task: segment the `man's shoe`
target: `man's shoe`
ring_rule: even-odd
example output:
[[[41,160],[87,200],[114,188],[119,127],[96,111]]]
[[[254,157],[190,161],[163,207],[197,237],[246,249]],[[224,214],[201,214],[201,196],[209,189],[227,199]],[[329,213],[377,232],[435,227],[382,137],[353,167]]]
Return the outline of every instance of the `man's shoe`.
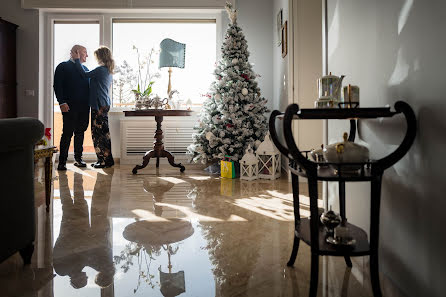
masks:
[[[67,169],[65,164],[59,164],[57,168],[58,171],[66,171]]]
[[[99,161],[95,162],[97,163],[92,163],[91,166],[94,167],[97,165],[100,165],[102,163]]]
[[[79,167],[85,167],[87,166],[85,162],[81,159],[76,159],[78,160],[75,160],[74,166]]]

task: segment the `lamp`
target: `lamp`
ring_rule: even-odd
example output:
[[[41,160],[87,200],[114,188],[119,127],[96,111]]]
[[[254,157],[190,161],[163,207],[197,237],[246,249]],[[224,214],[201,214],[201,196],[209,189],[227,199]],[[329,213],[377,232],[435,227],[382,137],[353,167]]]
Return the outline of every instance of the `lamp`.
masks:
[[[171,93],[171,71],[172,73],[171,67],[184,68],[185,66],[185,50],[186,44],[180,43],[168,38],[165,39],[160,42],[160,55],[159,68],[169,67],[168,74],[169,72],[169,80],[167,94],[170,99]]]

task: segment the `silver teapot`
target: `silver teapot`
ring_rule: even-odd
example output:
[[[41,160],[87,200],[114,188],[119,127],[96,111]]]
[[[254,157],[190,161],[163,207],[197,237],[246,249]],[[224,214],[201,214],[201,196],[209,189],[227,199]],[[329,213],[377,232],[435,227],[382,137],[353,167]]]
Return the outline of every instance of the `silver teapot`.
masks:
[[[315,108],[330,108],[337,107],[337,105],[340,101],[341,98],[342,82],[345,76],[343,74],[339,77],[331,74],[331,71],[330,74],[318,79],[318,99],[315,103]]]
[[[323,150],[323,155],[325,160],[329,163],[363,163],[369,161],[369,149],[362,145],[349,141],[348,140],[348,134],[345,132],[343,135],[343,141],[326,146]],[[363,166],[360,164],[352,164],[350,165],[344,166],[340,169],[347,171],[354,171],[358,170]]]
[[[158,96],[156,96],[152,99],[151,103],[151,107],[152,105],[154,109],[161,109],[168,103],[168,99],[166,98],[162,99]]]

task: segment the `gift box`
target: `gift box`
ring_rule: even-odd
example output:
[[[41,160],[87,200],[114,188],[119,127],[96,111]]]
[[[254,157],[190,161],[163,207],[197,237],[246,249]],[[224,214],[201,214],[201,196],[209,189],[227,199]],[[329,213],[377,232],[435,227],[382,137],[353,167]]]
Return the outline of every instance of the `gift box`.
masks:
[[[231,179],[239,177],[239,163],[231,160],[230,156],[225,156],[225,158],[220,162],[221,170],[221,177],[225,178],[229,178]]]

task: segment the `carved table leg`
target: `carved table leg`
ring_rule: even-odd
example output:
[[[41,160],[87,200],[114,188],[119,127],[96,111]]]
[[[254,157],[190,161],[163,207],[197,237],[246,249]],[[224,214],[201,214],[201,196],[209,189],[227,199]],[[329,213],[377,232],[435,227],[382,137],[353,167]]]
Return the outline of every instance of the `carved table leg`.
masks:
[[[174,167],[176,167],[180,168],[180,172],[184,172],[185,171],[185,167],[180,163],[176,164],[174,161],[174,159],[173,155],[169,152],[165,150],[163,150],[162,153],[162,157],[167,157],[170,165]]]
[[[147,152],[143,158],[143,163],[142,161],[141,165],[137,165],[133,168],[132,172],[133,174],[137,174],[137,170],[145,168],[148,164],[151,158],[156,156],[156,152],[154,150],[150,150],[152,151]]]
[[[180,171],[183,172],[185,171],[185,167],[180,163],[176,164],[174,161],[174,158],[171,153],[165,150],[164,149],[163,140],[162,142],[163,137],[162,124],[161,126],[163,120],[163,116],[154,116],[157,124],[157,128],[154,137],[155,138],[153,150],[146,153],[144,157],[141,165],[136,165],[132,171],[133,174],[136,174],[138,170],[144,168],[148,165],[150,158],[157,157],[156,164],[156,168],[159,168],[159,159],[163,157],[168,158],[169,163],[171,166],[180,168]]]

